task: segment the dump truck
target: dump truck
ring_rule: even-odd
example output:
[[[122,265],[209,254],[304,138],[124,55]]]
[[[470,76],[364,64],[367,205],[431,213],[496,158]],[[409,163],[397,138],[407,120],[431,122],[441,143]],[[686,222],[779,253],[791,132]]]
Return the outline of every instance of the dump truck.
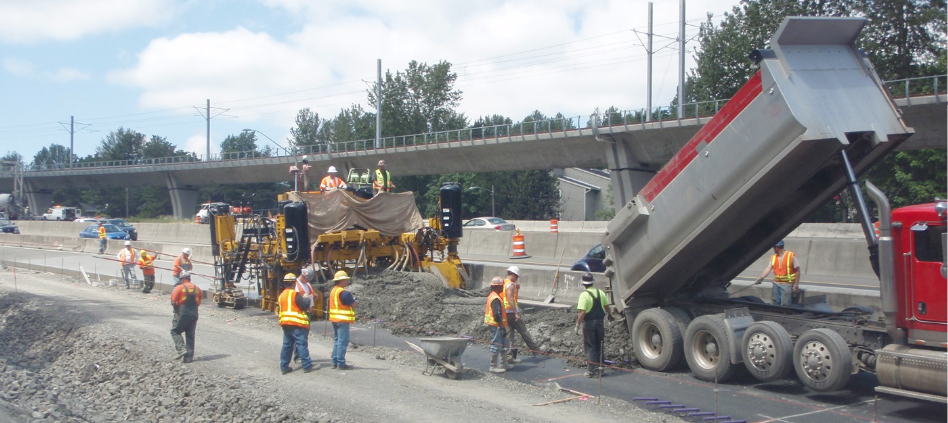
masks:
[[[880,392],[946,403],[946,206],[944,201],[891,210],[883,193],[868,182],[866,188],[878,207],[880,235],[876,236],[857,177],[913,134],[867,58],[854,44],[866,21],[861,18],[790,18],[785,19],[771,39],[770,47],[750,53],[759,70],[715,116],[615,215],[604,236],[606,274],[612,300],[625,319],[636,357],[643,367],[657,371],[673,370],[684,361],[698,380],[725,382],[745,369],[762,382],[778,380],[793,374],[812,391],[825,392],[842,389],[853,374],[863,371],[877,374]],[[727,289],[730,282],[830,198],[846,188],[855,196],[872,263],[879,276],[883,319],[863,305],[854,304],[835,311],[823,304],[776,306],[751,295],[732,299]]]

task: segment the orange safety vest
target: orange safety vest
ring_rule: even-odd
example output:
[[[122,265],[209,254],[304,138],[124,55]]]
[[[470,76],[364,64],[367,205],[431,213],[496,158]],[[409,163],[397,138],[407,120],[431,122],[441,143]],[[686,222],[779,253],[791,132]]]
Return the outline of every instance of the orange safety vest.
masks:
[[[142,269],[142,273],[147,276],[155,274],[154,262],[154,258],[146,254],[144,258],[140,258],[138,262],[139,268]]]
[[[295,299],[298,292],[292,289],[284,289],[279,298],[280,311],[279,318],[279,324],[282,326],[297,326],[305,329],[309,329],[309,318],[307,314],[297,306]]]
[[[354,309],[350,306],[342,304],[341,299],[341,294],[345,289],[335,285],[330,294],[329,315],[329,319],[331,322],[344,323],[354,323],[356,319]]]
[[[515,285],[512,301],[509,301],[507,297],[507,290],[509,286],[515,283],[508,279],[504,279],[504,286],[502,297],[504,306],[506,312],[515,312],[517,308],[518,304],[518,294],[519,290]]]
[[[783,257],[778,260],[777,255],[776,254],[772,255],[771,262],[774,274],[774,282],[783,284],[792,283],[796,277],[796,273],[794,273],[792,265],[795,264],[795,255],[790,251],[785,251]]]
[[[98,228],[99,238],[100,239],[105,239],[106,237],[106,231],[103,225]]]
[[[322,179],[320,185],[320,190],[324,191],[328,189],[340,188],[344,183],[344,182],[341,178],[330,175],[328,175]]]
[[[498,293],[492,291],[488,296],[485,311],[484,319],[484,323],[490,326],[497,327],[507,327],[507,320],[506,313],[501,313],[501,322],[497,322],[494,318],[493,313],[491,306],[492,302],[496,299],[503,299]]]
[[[179,256],[174,260],[173,267],[173,276],[178,276],[182,270],[191,271],[193,266],[191,261],[189,258],[185,259],[181,256]]]
[[[121,262],[122,265],[130,264],[135,265],[135,256],[134,249],[129,250],[124,248],[118,253],[118,258]]]

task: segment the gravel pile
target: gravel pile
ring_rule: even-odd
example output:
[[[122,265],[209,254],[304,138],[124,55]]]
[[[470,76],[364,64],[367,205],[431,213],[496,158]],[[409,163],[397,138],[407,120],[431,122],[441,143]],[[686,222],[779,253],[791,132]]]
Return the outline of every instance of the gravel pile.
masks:
[[[205,373],[169,360],[167,343],[159,345],[146,341],[141,343],[120,338],[123,328],[114,324],[92,323],[84,316],[55,308],[28,294],[0,293],[0,358],[0,420],[40,422],[87,422],[132,421],[148,422],[257,421],[263,422],[320,421],[311,408],[306,411],[289,409],[264,381],[215,373]]]

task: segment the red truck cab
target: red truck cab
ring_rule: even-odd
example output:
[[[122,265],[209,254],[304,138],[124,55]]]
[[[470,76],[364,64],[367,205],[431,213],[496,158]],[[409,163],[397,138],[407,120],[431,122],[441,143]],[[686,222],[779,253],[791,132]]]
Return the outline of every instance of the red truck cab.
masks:
[[[948,323],[948,282],[946,278],[946,203],[942,201],[899,208],[892,212],[892,230],[896,295],[899,304],[896,324],[907,331],[909,345],[947,348],[946,327]]]

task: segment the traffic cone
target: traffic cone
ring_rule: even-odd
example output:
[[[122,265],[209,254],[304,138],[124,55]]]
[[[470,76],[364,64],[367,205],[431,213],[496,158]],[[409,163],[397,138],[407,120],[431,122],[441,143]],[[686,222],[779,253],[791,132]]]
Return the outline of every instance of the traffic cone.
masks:
[[[195,217],[195,223],[197,224],[201,224],[201,218],[199,215]]]
[[[516,234],[512,238],[512,256],[508,257],[511,259],[517,259],[530,258],[530,255],[526,254],[524,236],[520,232],[518,228]]]
[[[556,219],[551,219],[550,222],[550,227],[551,233],[558,233],[558,220]]]

